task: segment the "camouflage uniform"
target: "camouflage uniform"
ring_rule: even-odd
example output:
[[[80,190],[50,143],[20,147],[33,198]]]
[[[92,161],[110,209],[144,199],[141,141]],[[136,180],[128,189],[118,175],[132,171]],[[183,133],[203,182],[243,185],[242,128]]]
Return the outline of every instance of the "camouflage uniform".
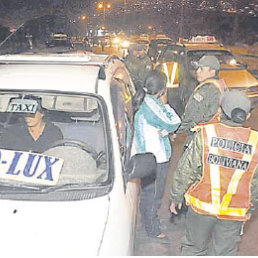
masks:
[[[177,129],[177,133],[185,133],[187,132],[196,125],[210,121],[214,115],[218,112],[221,93],[217,87],[210,83],[207,83],[193,92],[193,94],[191,95],[185,108],[185,111],[182,117],[182,123],[178,130]],[[210,78],[207,80],[214,79],[218,79],[218,77]]]
[[[146,54],[144,57],[140,58],[133,56],[135,55],[130,54],[126,56],[124,60],[126,66],[130,74],[136,89],[143,88],[144,82],[147,75],[153,68],[153,65],[149,57]]]

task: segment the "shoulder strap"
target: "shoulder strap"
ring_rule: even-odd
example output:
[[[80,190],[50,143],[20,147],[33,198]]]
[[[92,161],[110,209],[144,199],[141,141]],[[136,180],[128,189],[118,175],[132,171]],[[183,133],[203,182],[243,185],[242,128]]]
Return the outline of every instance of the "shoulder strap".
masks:
[[[227,87],[225,81],[222,79],[216,80],[218,79],[210,79],[206,80],[196,87],[194,91],[196,91],[202,87],[203,85],[208,84],[212,84],[216,87],[217,87],[220,92],[223,93],[226,91],[227,91]]]

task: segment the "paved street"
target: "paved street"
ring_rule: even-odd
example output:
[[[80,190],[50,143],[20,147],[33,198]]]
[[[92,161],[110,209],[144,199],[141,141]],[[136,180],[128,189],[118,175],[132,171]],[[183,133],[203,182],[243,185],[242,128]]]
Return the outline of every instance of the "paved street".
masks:
[[[169,204],[169,190],[171,182],[171,177],[174,168],[177,162],[182,150],[182,145],[184,141],[184,136],[181,136],[176,139],[174,146],[174,153],[171,162],[171,168],[168,175],[165,193],[163,200],[162,206],[160,210],[160,216],[162,224],[166,226],[166,231],[170,239],[170,244],[161,244],[156,242],[151,238],[147,237],[140,223],[140,214],[138,214],[137,223],[136,239],[135,250],[135,255],[140,256],[144,255],[145,256],[176,256],[180,255],[180,247],[182,234],[183,234],[185,218],[184,215],[182,215],[171,220],[170,214],[168,210]],[[251,220],[247,222],[244,228],[244,235],[242,236],[242,240],[239,246],[239,250],[238,255],[245,256],[251,256],[258,255],[258,240],[257,236],[258,222],[258,209],[253,214]],[[252,119],[247,123],[258,131],[258,108],[257,106],[253,113]]]

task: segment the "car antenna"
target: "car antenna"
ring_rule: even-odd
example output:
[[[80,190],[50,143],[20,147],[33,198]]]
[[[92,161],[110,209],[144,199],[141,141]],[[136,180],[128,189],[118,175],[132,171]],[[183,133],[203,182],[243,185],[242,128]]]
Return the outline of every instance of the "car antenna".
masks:
[[[0,48],[11,36],[12,38],[12,34],[13,36],[24,24],[23,22],[17,29],[10,34],[0,43]]]

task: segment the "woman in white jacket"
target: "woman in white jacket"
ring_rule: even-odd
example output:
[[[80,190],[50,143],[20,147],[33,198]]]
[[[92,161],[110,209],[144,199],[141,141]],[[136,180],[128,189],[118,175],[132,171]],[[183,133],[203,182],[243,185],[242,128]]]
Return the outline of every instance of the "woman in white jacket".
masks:
[[[169,137],[169,133],[176,131],[180,124],[181,120],[174,110],[167,104],[166,91],[166,76],[160,72],[155,70],[150,72],[146,78],[143,91],[137,93],[134,99],[134,105],[136,110],[134,124],[135,129],[134,136],[135,134],[136,151],[137,153],[151,152],[155,155],[157,162],[157,169],[156,178],[148,177],[141,180],[142,190],[140,204],[140,210],[143,223],[148,236],[160,239],[166,238],[166,234],[162,233],[160,227],[160,223],[157,212],[160,207],[164,191],[169,162],[172,152],[171,144]]]

